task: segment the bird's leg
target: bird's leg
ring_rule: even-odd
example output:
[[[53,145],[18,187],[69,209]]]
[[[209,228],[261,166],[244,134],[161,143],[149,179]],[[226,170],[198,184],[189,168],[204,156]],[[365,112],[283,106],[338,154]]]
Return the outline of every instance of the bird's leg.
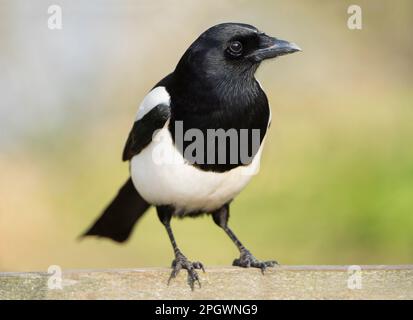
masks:
[[[263,273],[267,267],[273,267],[278,263],[275,261],[260,261],[255,258],[244,246],[228,226],[229,212],[229,205],[227,204],[211,214],[215,223],[224,230],[238,248],[240,252],[240,258],[233,260],[233,265],[242,267],[247,268],[251,267],[260,268]]]
[[[177,245],[171,228],[170,223],[172,216],[173,209],[169,207],[165,206],[158,206],[157,209],[158,216],[160,220],[165,227],[173,247],[175,258],[172,263],[172,271],[168,281],[168,286],[172,279],[176,277],[181,269],[186,269],[188,273],[187,281],[192,290],[194,290],[194,285],[196,281],[201,288],[201,285],[198,275],[195,269],[201,269],[205,272],[203,265],[199,262],[191,262],[184,256],[180,250]]]

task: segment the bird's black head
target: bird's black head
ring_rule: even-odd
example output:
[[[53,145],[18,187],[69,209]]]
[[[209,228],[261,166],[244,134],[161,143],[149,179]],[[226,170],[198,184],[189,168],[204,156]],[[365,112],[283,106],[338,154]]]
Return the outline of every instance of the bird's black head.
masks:
[[[171,97],[171,113],[170,130],[174,138],[176,134],[176,124],[182,121],[184,133],[193,128],[201,130],[205,138],[203,150],[207,150],[211,140],[208,136],[208,129],[222,129],[226,132],[232,128],[239,132],[244,129],[250,129],[248,140],[236,145],[237,159],[242,159],[241,153],[247,150],[247,155],[255,155],[258,150],[253,148],[252,130],[257,129],[260,134],[260,144],[265,135],[270,117],[267,97],[255,79],[254,74],[261,62],[265,59],[273,58],[300,50],[295,44],[268,36],[251,25],[236,23],[227,23],[214,26],[203,33],[188,49],[179,62],[175,70],[170,76],[167,89]],[[203,164],[199,164],[203,170],[211,170],[221,172],[237,167],[241,163],[230,159],[234,146],[228,139],[223,145],[227,156],[224,165],[218,163],[218,158],[214,159],[214,165],[207,164],[211,152],[203,152]],[[192,141],[185,140],[178,148],[183,155]]]
[[[177,67],[177,71],[190,72],[192,80],[194,74],[203,77],[203,79],[210,79],[216,81],[222,80],[228,77],[233,79],[239,77],[243,79],[248,78],[253,78],[255,72],[261,62],[266,59],[273,58],[298,51],[301,51],[299,47],[293,43],[268,36],[253,26],[239,23],[223,23],[212,27],[206,31],[190,46],[181,59]]]

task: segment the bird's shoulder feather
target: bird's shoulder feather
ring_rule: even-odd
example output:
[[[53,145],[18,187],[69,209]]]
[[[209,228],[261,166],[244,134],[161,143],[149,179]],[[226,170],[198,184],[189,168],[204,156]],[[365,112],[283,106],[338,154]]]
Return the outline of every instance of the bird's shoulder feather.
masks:
[[[132,157],[138,154],[152,141],[152,137],[155,131],[162,128],[170,117],[171,112],[170,107],[170,96],[168,91],[166,88],[171,79],[171,74],[170,74],[157,83],[147,95],[143,99],[138,109],[134,123],[128,137],[123,151],[122,160],[125,161],[131,160]]]
[[[152,140],[154,132],[162,128],[170,117],[170,106],[166,104],[161,103],[153,107],[144,115],[140,119],[135,121],[127,139],[123,152],[122,160],[125,161],[131,160],[132,157],[140,153]]]

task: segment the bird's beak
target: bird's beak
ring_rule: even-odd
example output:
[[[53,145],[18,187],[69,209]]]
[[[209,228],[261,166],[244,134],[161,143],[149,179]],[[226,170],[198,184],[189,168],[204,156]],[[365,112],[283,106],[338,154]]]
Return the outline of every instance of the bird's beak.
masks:
[[[296,52],[302,49],[294,43],[272,37],[262,34],[260,37],[259,48],[245,57],[254,61],[255,62],[259,62],[263,60],[280,56]]]

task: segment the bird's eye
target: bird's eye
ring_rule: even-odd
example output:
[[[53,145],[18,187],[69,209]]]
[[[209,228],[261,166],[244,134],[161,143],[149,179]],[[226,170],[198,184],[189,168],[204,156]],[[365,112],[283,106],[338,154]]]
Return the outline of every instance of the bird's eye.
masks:
[[[229,44],[228,51],[231,55],[238,57],[242,54],[243,47],[241,42],[237,41],[233,41]]]

